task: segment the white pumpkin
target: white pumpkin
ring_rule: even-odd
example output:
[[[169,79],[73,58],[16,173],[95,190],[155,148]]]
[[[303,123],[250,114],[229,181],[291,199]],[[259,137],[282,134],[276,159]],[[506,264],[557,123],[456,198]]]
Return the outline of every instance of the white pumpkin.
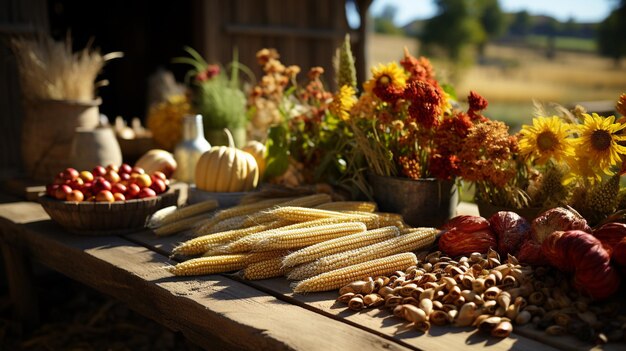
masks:
[[[157,171],[163,172],[168,178],[172,176],[177,167],[177,163],[172,154],[167,151],[160,149],[152,149],[147,152],[136,161],[135,166],[143,169],[147,174],[151,174]]]
[[[266,167],[265,156],[266,148],[264,144],[260,142],[255,140],[251,140],[241,149],[251,154],[256,160],[259,171],[260,178],[262,178]]]
[[[259,178],[259,169],[255,158],[250,154],[235,147],[231,133],[225,128],[229,141],[229,146],[215,146],[201,156],[196,164],[195,175],[195,181],[197,189],[213,192],[240,192],[253,190],[257,186]]]

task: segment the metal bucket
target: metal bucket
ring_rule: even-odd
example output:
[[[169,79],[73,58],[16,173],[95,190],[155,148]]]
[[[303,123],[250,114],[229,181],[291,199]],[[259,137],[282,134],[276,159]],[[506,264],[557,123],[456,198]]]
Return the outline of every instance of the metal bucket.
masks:
[[[373,196],[378,205],[380,211],[398,213],[402,215],[406,223],[415,227],[439,227],[451,218],[455,216],[458,203],[458,190],[454,181],[439,180],[434,178],[430,178],[414,180],[406,178],[384,176],[368,173],[368,179],[373,191]]]

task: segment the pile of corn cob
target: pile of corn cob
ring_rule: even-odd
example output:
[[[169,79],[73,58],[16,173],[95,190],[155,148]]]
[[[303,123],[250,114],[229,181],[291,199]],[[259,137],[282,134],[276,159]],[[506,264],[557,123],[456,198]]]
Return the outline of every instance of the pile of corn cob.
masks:
[[[205,275],[239,270],[244,278],[252,280],[283,276],[293,280],[302,280],[294,286],[294,292],[310,292],[336,289],[352,281],[370,276],[388,274],[416,264],[416,256],[410,252],[430,246],[435,240],[438,230],[431,228],[408,228],[398,214],[376,213],[376,204],[369,202],[331,202],[331,197],[323,193],[298,198],[262,200],[219,211],[196,230],[197,237],[182,243],[173,250],[174,255],[186,256],[203,255],[202,257],[193,258],[168,268],[174,275]]]

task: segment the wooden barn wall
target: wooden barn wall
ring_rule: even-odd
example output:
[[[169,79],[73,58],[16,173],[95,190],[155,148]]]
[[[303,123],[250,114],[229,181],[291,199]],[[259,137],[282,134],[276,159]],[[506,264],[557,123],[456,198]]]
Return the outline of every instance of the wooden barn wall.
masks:
[[[20,137],[22,113],[21,97],[16,62],[8,44],[11,37],[16,36],[31,36],[37,32],[44,32],[48,30],[47,8],[45,0],[1,0],[0,5],[0,180],[16,176],[21,170],[21,160]]]
[[[333,87],[334,76],[332,61],[336,48],[341,44],[346,33],[351,33],[354,42],[360,39],[358,33],[351,31],[347,21],[344,1],[324,0],[238,0],[228,1],[211,0],[195,2],[197,28],[195,41],[198,48],[209,61],[226,63],[231,61],[233,56],[232,48],[238,48],[240,61],[254,71],[258,78],[262,72],[255,59],[256,52],[263,48],[276,48],[280,54],[284,65],[298,64],[302,70],[300,78],[306,77],[307,70],[314,66],[322,66],[325,70],[325,82]],[[364,55],[357,53],[357,59],[362,61]]]

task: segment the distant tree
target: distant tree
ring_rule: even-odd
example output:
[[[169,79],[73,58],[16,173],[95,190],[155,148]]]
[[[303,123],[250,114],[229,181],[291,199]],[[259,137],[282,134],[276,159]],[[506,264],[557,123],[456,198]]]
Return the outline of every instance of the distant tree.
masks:
[[[626,18],[626,0],[622,0],[619,6],[603,21],[599,24],[597,35],[598,35],[597,40],[599,52],[603,56],[612,58],[618,66],[622,57],[626,55],[626,23],[623,18]]]
[[[394,19],[396,15],[397,11],[396,7],[392,5],[386,5],[383,9],[380,15],[374,18],[374,31],[377,33],[399,35],[403,35],[404,33],[402,29],[397,27],[394,23]]]
[[[521,36],[525,36],[529,34],[531,29],[532,25],[531,17],[527,11],[521,11],[514,14],[514,18],[509,28],[509,32],[513,35]]]
[[[461,58],[461,54],[467,46],[474,45],[484,40],[485,33],[480,23],[475,16],[470,15],[470,8],[471,4],[464,0],[436,0],[435,2],[438,9],[437,15],[426,22],[423,33],[421,37],[422,43],[428,48],[433,46],[442,48],[450,59],[457,61]]]
[[[486,44],[502,35],[504,31],[506,23],[506,19],[504,14],[502,11],[498,0],[476,0],[479,13],[478,14],[478,19],[480,22],[485,33],[484,40],[478,43],[479,54],[483,57]]]

